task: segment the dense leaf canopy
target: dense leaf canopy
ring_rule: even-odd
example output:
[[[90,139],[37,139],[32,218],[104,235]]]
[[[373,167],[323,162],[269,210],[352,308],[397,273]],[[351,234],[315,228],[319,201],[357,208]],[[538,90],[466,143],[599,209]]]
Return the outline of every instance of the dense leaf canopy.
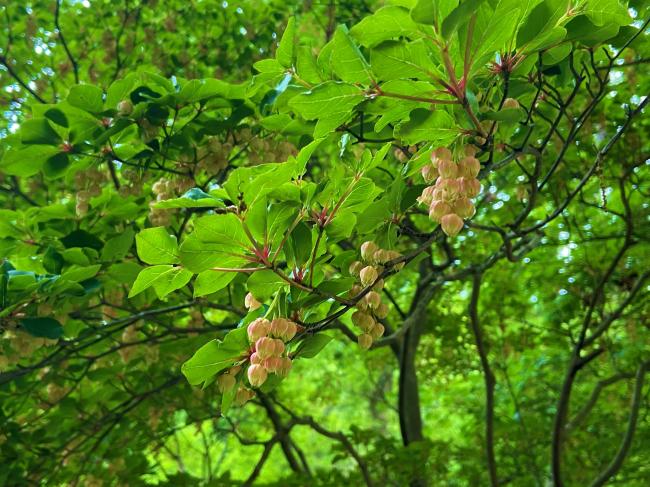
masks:
[[[650,90],[650,6],[646,0],[321,0],[124,0],[5,0],[0,7],[0,105],[0,433],[0,485],[61,485],[494,486],[644,486],[650,483],[649,329],[650,125],[647,94]]]

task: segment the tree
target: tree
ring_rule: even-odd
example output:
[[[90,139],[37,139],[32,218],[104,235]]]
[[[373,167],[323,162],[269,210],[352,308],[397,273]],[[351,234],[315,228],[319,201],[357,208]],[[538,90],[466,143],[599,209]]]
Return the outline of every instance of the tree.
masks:
[[[0,433],[1,482],[7,485],[423,485],[647,485],[647,444],[648,294],[648,22],[648,3],[611,0],[475,1],[207,2],[57,2],[5,3],[1,66],[5,118],[0,163],[0,328]]]

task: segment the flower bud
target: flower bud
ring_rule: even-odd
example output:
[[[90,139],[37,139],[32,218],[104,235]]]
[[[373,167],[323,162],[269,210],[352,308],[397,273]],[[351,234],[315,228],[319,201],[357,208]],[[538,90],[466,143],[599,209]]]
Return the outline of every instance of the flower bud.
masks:
[[[284,318],[276,318],[271,321],[269,329],[269,334],[276,338],[282,338],[288,330],[288,320]]]
[[[450,205],[443,201],[434,201],[430,208],[429,215],[430,219],[434,221],[439,222],[442,217],[452,212]]]
[[[230,391],[236,385],[236,380],[234,376],[228,373],[224,373],[217,378],[217,385],[219,390],[222,394]]]
[[[465,219],[470,218],[475,214],[475,208],[472,202],[466,197],[460,197],[453,205],[453,212],[460,216],[460,217]]]
[[[480,171],[481,167],[479,160],[474,157],[469,156],[464,158],[459,161],[460,176],[467,178],[476,178]]]
[[[266,369],[262,365],[254,364],[249,366],[247,373],[248,378],[250,383],[253,387],[258,387],[262,385],[266,380],[268,376]]]
[[[388,258],[387,262],[393,261],[402,257],[402,254],[396,251],[392,250],[386,252],[388,252]],[[406,262],[400,262],[395,264],[394,265],[395,269],[400,270],[404,267],[405,263]],[[383,284],[382,287],[383,289]]]
[[[129,100],[123,100],[118,103],[117,107],[118,115],[123,116],[127,116],[131,114],[133,110],[133,105],[131,101]]]
[[[376,281],[376,282],[372,289],[374,290],[372,291],[376,291],[378,292],[382,290],[384,286],[384,280],[382,279],[380,279]]]
[[[457,215],[453,213],[446,215],[441,218],[441,225],[444,233],[451,237],[453,237],[457,235],[463,227],[464,224],[462,219]]]
[[[282,338],[285,342],[287,342],[294,338],[297,332],[298,326],[298,325],[292,321],[288,321],[288,325],[287,330]]]
[[[273,340],[274,344],[274,351],[273,355],[275,356],[279,356],[283,354],[285,350],[285,345],[283,341],[279,339],[275,339],[277,340]]]
[[[389,308],[385,303],[381,303],[378,308],[374,311],[375,316],[380,319],[383,319],[387,317],[389,313]]]
[[[473,198],[479,195],[481,189],[481,185],[479,180],[475,178],[460,178],[460,190],[463,194],[469,198]]]
[[[458,168],[456,164],[450,160],[441,159],[438,164],[438,171],[441,177],[447,179],[456,178],[458,174]]]
[[[448,148],[444,147],[440,147],[440,148],[435,149],[432,155],[434,155],[439,159],[451,160],[453,156],[451,152]]]
[[[433,193],[435,192],[436,188],[435,186],[428,186],[422,191],[421,195],[417,199],[420,204],[423,204],[428,206],[430,205],[432,200],[433,200]]]
[[[275,344],[276,340],[268,337],[263,337],[258,339],[255,343],[256,354],[258,355],[260,359],[264,359],[275,355],[276,346]]]
[[[458,195],[461,191],[461,186],[460,181],[462,178],[458,179],[444,179],[440,181],[439,187],[444,191],[445,199],[453,198]]]
[[[373,339],[374,340],[376,340],[380,338],[384,334],[385,328],[381,323],[376,323],[374,327],[371,329],[369,333]]]
[[[375,243],[371,241],[367,241],[361,245],[361,256],[364,261],[369,262],[372,258],[374,254],[378,249],[378,247]]]
[[[519,202],[526,200],[528,197],[528,192],[527,188],[521,185],[520,185],[516,187],[516,197]]]
[[[381,299],[380,295],[376,292],[374,291],[370,291],[370,292],[366,294],[364,298],[370,309],[377,309],[381,303]]]
[[[436,167],[435,168],[432,164],[428,164],[423,167],[422,166],[421,173],[423,178],[426,183],[430,183],[436,179],[439,175],[439,173]]]
[[[373,340],[371,335],[367,334],[362,334],[358,336],[358,343],[361,348],[365,350],[369,349],[371,347]]]
[[[245,303],[244,301],[245,306],[249,311],[253,311],[261,307],[261,304],[250,292],[246,295],[245,299]]]
[[[263,361],[262,365],[268,372],[273,373],[277,372],[281,367],[284,360],[280,357],[268,357]]]
[[[281,363],[278,368],[276,372],[277,375],[281,377],[286,377],[289,373],[292,367],[292,361],[289,357],[284,357],[280,359]]]
[[[388,251],[383,249],[379,249],[374,253],[373,257],[373,261],[376,263],[382,264],[390,260],[389,252]]]
[[[358,278],[360,270],[364,267],[362,263],[358,261],[355,261],[351,263],[349,267],[349,274],[353,276]]]
[[[263,360],[259,355],[259,354],[255,352],[250,355],[249,359],[252,365],[253,364],[260,364],[264,361]]]
[[[254,397],[255,395],[253,391],[242,386],[237,390],[234,401],[234,403],[239,406],[241,406]]]
[[[440,187],[435,187],[433,192],[432,193],[432,201],[447,200],[449,196],[448,192]]]
[[[367,313],[361,311],[357,311],[352,314],[351,320],[354,324],[361,329],[365,331],[371,330],[375,323],[375,321],[371,315]]]
[[[464,151],[465,155],[471,157],[475,157],[476,153],[478,152],[478,148],[476,146],[469,144],[465,146]]]
[[[354,284],[351,288],[349,294],[352,298],[353,297],[357,295],[361,292],[363,288],[358,284]]]
[[[366,300],[365,299],[365,295],[364,298],[360,299],[355,305],[357,309],[363,312],[367,312],[368,310],[368,305]]]
[[[516,99],[512,98],[507,98],[504,100],[503,107],[505,109],[513,109],[520,108],[520,104],[519,103]]]
[[[378,275],[377,270],[371,266],[367,266],[360,271],[360,279],[363,286],[368,286],[372,284],[377,279]]]
[[[247,329],[248,337],[251,342],[256,342],[259,338],[266,337],[270,331],[270,327],[271,323],[266,319],[262,318],[257,318],[252,322],[248,325]]]

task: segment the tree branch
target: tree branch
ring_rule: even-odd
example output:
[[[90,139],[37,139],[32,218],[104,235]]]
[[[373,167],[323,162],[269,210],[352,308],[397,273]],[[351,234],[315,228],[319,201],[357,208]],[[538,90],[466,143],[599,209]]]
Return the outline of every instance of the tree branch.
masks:
[[[472,292],[469,307],[469,314],[472,331],[474,335],[476,345],[478,350],[484,377],[486,398],[485,437],[487,462],[491,487],[497,487],[499,484],[497,473],[497,467],[494,449],[494,392],[496,381],[488,360],[488,354],[481,329],[478,314],[478,306],[482,274],[477,273],[473,276],[472,287]]]

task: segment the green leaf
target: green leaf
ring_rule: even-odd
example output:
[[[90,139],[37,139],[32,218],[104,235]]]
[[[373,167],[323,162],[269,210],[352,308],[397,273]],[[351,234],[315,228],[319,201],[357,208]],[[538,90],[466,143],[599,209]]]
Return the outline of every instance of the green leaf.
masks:
[[[179,252],[180,261],[183,266],[195,273],[200,273],[207,270],[215,268],[238,268],[250,263],[244,256],[241,249],[232,245],[231,243],[214,243],[202,241],[194,236],[190,236],[184,240],[180,247]]]
[[[318,333],[309,336],[300,342],[296,350],[292,355],[296,358],[312,358],[322,351],[327,344],[329,344],[332,339],[333,338],[323,333]]]
[[[275,76],[282,76],[287,70],[275,59],[264,59],[254,63],[253,67],[260,73],[266,73],[271,74]]]
[[[464,0],[443,20],[441,30],[442,35],[446,40],[450,40],[452,36],[461,25],[468,22],[473,14],[475,14],[479,7],[485,0]]]
[[[497,0],[493,10],[490,3],[484,3],[480,5],[475,23],[471,49],[473,71],[481,69],[489,59],[494,59],[495,53],[507,51],[509,44],[513,38],[520,18],[520,10],[517,6],[516,0]]]
[[[68,120],[64,112],[57,108],[49,108],[44,114],[45,117],[56,124],[66,128],[68,127]]]
[[[385,107],[381,111],[381,115],[375,124],[375,131],[379,132],[385,129],[390,124],[395,125],[401,121],[408,119],[409,113],[417,108],[429,108],[431,105],[423,102],[418,102],[393,98],[389,99],[385,98],[382,102]]]
[[[421,40],[417,40],[409,43],[394,41],[390,41],[383,43],[375,48],[371,52],[371,60],[373,71],[379,79],[386,81],[397,79],[415,78],[428,79],[432,77],[442,77],[442,73],[437,66],[432,60],[430,51],[425,41]]]
[[[64,264],[64,260],[62,255],[58,252],[51,246],[49,246],[43,256],[43,266],[45,270],[52,274],[60,274],[62,268]]]
[[[226,214],[210,215],[197,219],[194,224],[194,231],[192,236],[203,242],[217,244],[222,244],[227,249],[235,249],[245,250],[250,244],[243,229],[241,222],[237,216],[231,213]]]
[[[61,276],[64,279],[75,282],[80,282],[94,277],[99,271],[102,265],[98,264],[94,265],[85,267],[73,267],[65,271]]]
[[[371,83],[372,77],[370,70],[370,66],[359,49],[349,35],[347,29],[343,26],[339,26],[335,32],[333,39],[333,44],[334,54],[330,61],[332,69],[340,79],[349,83],[359,83],[367,85]]]
[[[276,54],[276,59],[283,67],[288,68],[292,67],[295,57],[295,47],[296,43],[295,39],[296,33],[295,22],[295,18],[291,17],[288,21],[287,26],[280,41]]]
[[[222,272],[210,270],[206,270],[198,274],[197,278],[194,283],[194,298],[214,293],[224,288],[237,276],[237,272]]]
[[[240,167],[231,172],[227,180],[223,186],[232,200],[238,200],[243,192],[244,201],[248,204],[251,204],[260,197],[267,194],[285,183],[288,183],[302,173],[303,169],[298,167],[297,161],[292,158],[283,163],[276,163],[262,164],[251,167]]]
[[[389,203],[387,199],[380,199],[377,201],[372,203],[359,217],[359,223],[357,227],[357,231],[362,234],[371,232],[390,219],[392,212]]]
[[[263,270],[252,273],[247,282],[247,289],[260,301],[267,301],[274,293],[287,284],[283,279],[271,270]]]
[[[600,27],[591,22],[587,16],[581,15],[576,17],[566,24],[567,34],[567,40],[576,40],[587,46],[595,46],[605,41],[614,37],[619,33],[620,27],[614,23],[606,23]],[[561,45],[544,52],[543,60],[545,64],[553,64],[558,62],[565,58],[568,52],[564,55],[566,47],[571,48],[571,44],[567,43],[566,45]]]
[[[285,202],[283,203],[274,203],[269,206],[268,214],[266,220],[266,229],[265,242],[269,243],[272,249],[277,248],[285,235],[289,231],[289,227],[296,218],[298,210],[297,205],[292,202]]]
[[[223,207],[225,206],[222,200],[203,191],[199,188],[192,188],[180,197],[178,198],[174,198],[156,203],[155,208],[206,208]]]
[[[92,113],[100,113],[103,109],[103,93],[101,89],[93,85],[82,84],[73,86],[70,90],[67,99],[68,103],[73,106]]]
[[[59,144],[62,140],[58,133],[52,128],[49,122],[46,118],[34,118],[23,122],[20,127],[20,133],[22,144],[43,144],[52,145]]]
[[[544,0],[533,8],[519,28],[517,35],[517,46],[521,47],[543,36],[555,27],[558,21],[566,12],[569,4],[568,0]]]
[[[544,52],[542,59],[544,66],[548,66],[559,63],[563,60],[569,55],[571,51],[573,46],[567,42],[555,47],[549,49]],[[617,34],[618,27],[614,26],[608,26],[613,28],[610,32],[610,37]],[[586,22],[590,24],[594,27],[594,31],[600,30],[592,24],[585,18]]]
[[[632,20],[625,6],[620,3],[619,0],[587,0],[585,9],[583,11],[592,23],[599,27],[608,24],[615,24],[619,26],[628,25]]]
[[[348,210],[357,213],[362,211],[369,206],[378,195],[382,193],[382,189],[378,188],[370,178],[363,177],[355,184],[352,190],[340,207],[341,210]]]
[[[223,341],[217,340],[212,340],[197,350],[191,358],[183,364],[181,369],[186,378],[191,385],[197,385],[209,379],[221,371],[231,366],[236,362],[241,359],[249,346],[247,336],[246,328],[238,328],[227,333]]]
[[[137,253],[141,260],[149,264],[172,264],[178,262],[178,246],[176,237],[169,234],[165,227],[156,227],[143,230],[136,237],[136,241]]]
[[[237,392],[237,388],[233,387],[228,391],[223,393],[222,397],[221,406],[221,415],[225,415],[228,412]]]
[[[23,177],[28,177],[38,173],[46,162],[53,156],[59,153],[59,148],[46,145],[30,145],[22,148],[8,150],[4,155],[0,163],[0,167],[5,174]]]
[[[243,87],[231,84],[218,79],[202,79],[198,80],[191,80],[184,85],[177,97],[178,103],[193,103],[206,100],[217,97],[228,98],[232,99],[243,98]]]
[[[191,272],[181,267],[177,267],[170,265],[155,265],[157,266],[148,267],[142,270],[134,282],[128,297],[130,298],[153,286],[158,297],[161,298],[170,293],[186,285],[193,275]]]
[[[128,75],[127,77],[115,81],[108,87],[105,105],[110,109],[116,109],[119,103],[124,100],[128,100],[131,92],[134,88],[134,85],[136,81],[136,75]]]
[[[55,179],[64,175],[66,171],[70,164],[70,159],[66,153],[58,153],[48,159],[42,167],[42,171],[44,176],[49,179]]]
[[[240,220],[233,214],[210,215],[196,220],[194,232],[180,245],[179,255],[182,265],[194,272],[199,273],[214,267],[237,267],[247,263],[244,254],[250,245],[243,230]]]
[[[431,25],[435,25],[458,5],[458,0],[417,0],[410,13],[412,19],[418,23]]]
[[[56,319],[48,317],[31,317],[27,318],[23,318],[20,322],[23,329],[33,336],[51,339],[56,339],[62,336],[63,332],[63,327]]]
[[[284,248],[284,252],[287,256],[287,260],[292,267],[301,267],[309,261],[311,255],[313,238],[312,233],[305,223],[301,222],[292,232]]]
[[[526,117],[526,112],[521,108],[505,108],[497,112],[487,112],[482,115],[483,119],[511,123],[515,123],[522,120]]]
[[[532,52],[546,49],[549,47],[557,45],[565,39],[567,33],[566,28],[559,26],[553,28],[549,31],[535,39],[527,45],[527,49]]]
[[[451,142],[457,136],[459,132],[452,116],[442,110],[415,109],[411,114],[410,119],[395,128],[396,136],[400,138],[405,142],[412,145],[421,142],[431,142],[441,145],[445,145]]]
[[[121,234],[108,240],[105,244],[102,250],[101,257],[102,261],[114,261],[122,259],[127,255],[134,242],[135,232],[131,227],[127,227]]]
[[[319,119],[319,126],[314,134],[315,138],[325,135],[345,122],[352,114],[354,108],[364,100],[363,92],[358,87],[345,83],[331,81],[322,84],[309,91],[296,96],[289,101],[290,106],[305,119],[310,120]]]
[[[317,139],[311,142],[302,148],[296,157],[297,173],[298,175],[302,175],[304,173],[306,166],[316,149],[320,146],[323,141],[322,137],[321,139]]]
[[[344,210],[338,212],[335,218],[325,227],[328,237],[337,240],[350,237],[352,233],[356,229],[357,219],[356,215],[351,210]]]
[[[301,79],[313,84],[317,84],[323,81],[322,76],[310,47],[306,46],[300,46],[297,48],[296,71]]]
[[[362,45],[368,47],[372,47],[388,39],[392,39],[398,37],[419,37],[417,26],[409,14],[409,12],[403,8],[396,6],[387,6],[379,9],[372,15],[364,18],[349,31],[353,37]]]
[[[263,195],[258,198],[250,205],[246,211],[246,224],[255,241],[262,245],[266,243],[267,235],[267,220],[268,208],[266,195]]]
[[[96,250],[100,250],[104,244],[98,237],[84,230],[76,230],[61,238],[61,241],[66,248],[81,247],[88,247]]]

